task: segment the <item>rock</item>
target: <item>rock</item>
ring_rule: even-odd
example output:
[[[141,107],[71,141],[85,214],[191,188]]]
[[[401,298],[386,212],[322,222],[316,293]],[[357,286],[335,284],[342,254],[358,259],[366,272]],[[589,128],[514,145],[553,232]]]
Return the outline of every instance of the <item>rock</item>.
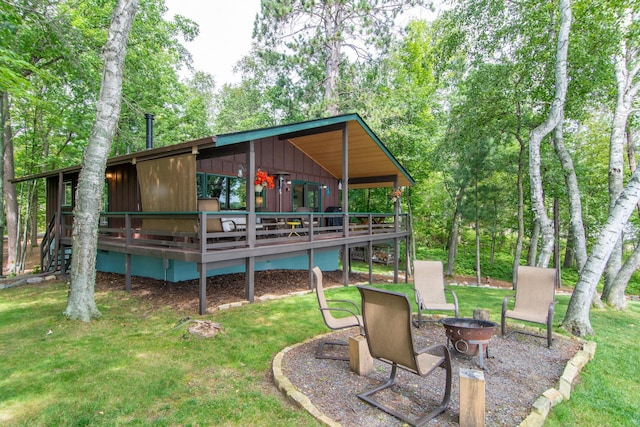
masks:
[[[30,277],[32,278],[28,278],[26,282],[28,284],[36,284],[41,283],[45,280],[41,277]]]
[[[188,330],[189,334],[194,335],[198,335],[207,338],[211,338],[215,336],[218,332],[222,332],[222,328],[220,324],[215,322],[198,320],[192,320],[193,326],[189,327]]]

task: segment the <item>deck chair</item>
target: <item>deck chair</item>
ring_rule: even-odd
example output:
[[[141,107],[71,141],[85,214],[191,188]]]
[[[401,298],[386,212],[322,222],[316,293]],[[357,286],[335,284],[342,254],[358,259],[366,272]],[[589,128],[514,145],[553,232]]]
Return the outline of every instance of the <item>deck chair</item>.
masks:
[[[198,199],[197,206],[198,211],[205,212],[220,212],[220,206],[218,198],[210,198],[208,199]],[[207,232],[223,232],[223,227],[222,222],[220,217],[208,217],[206,221],[207,223]]]
[[[448,303],[446,299],[444,282],[443,265],[441,261],[434,261],[414,260],[414,290],[416,301],[418,308],[418,316],[417,327],[420,327],[422,323],[422,310],[453,310],[457,319],[459,317],[458,302],[456,293],[452,290],[447,290],[452,294],[453,303]]]
[[[556,269],[525,266],[519,266],[517,272],[517,285],[515,295],[507,296],[503,299],[501,319],[501,332],[504,337],[506,328],[505,322],[507,318],[511,318],[546,325],[548,347],[552,347],[552,325],[554,313],[556,277]],[[510,298],[515,298],[514,307],[511,311],[508,307]],[[520,333],[545,338],[542,336],[520,331],[512,331],[512,333]]]
[[[320,311],[326,326],[333,330],[339,330],[359,326],[361,335],[363,332],[363,322],[357,305],[351,301],[345,300],[328,300],[325,298],[323,284],[323,274],[319,267],[314,267],[313,272],[315,279],[315,283],[316,293]],[[332,356],[324,354],[324,346],[329,345],[348,346],[347,341],[321,341],[318,346],[315,357],[319,359],[349,360],[349,357]],[[335,318],[331,312],[339,312],[348,313],[349,316]],[[335,305],[339,304],[348,306],[350,308],[338,307],[329,307],[328,303]]]
[[[358,394],[359,398],[401,420],[412,425],[421,425],[444,411],[448,406],[451,397],[452,371],[450,354],[446,345],[436,344],[420,350],[415,349],[412,324],[411,320],[412,314],[410,301],[405,294],[393,292],[362,286],[358,286],[362,299],[362,313],[364,321],[364,329],[371,356],[383,362],[391,364],[391,373],[387,382],[371,390]],[[443,398],[440,404],[429,412],[412,420],[409,415],[402,414],[394,409],[379,402],[372,396],[376,393],[391,387],[396,383],[396,375],[398,366],[422,377],[430,375],[439,367],[446,369],[446,378],[444,386]]]

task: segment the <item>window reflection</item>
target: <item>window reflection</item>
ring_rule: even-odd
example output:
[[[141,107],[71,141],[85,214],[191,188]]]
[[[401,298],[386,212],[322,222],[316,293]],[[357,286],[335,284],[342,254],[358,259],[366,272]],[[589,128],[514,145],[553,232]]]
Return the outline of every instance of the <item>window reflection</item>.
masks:
[[[245,200],[246,190],[246,179],[233,176],[226,176],[213,174],[197,173],[197,190],[198,198],[218,198],[220,204],[220,208],[226,210],[244,210],[246,206]]]

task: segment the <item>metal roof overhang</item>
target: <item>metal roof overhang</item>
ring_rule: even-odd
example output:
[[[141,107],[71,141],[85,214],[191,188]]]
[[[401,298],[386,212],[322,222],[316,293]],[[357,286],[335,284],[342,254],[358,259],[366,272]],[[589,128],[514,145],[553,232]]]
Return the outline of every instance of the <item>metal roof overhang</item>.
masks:
[[[216,152],[235,152],[248,141],[272,137],[290,141],[293,145],[320,165],[337,179],[344,179],[342,159],[343,153],[343,129],[347,130],[349,188],[368,188],[402,186],[413,186],[415,181],[357,114],[349,114],[286,125],[214,136],[111,158],[107,162],[107,166],[129,163],[191,152],[214,157]],[[80,171],[81,165],[13,179],[14,183]]]

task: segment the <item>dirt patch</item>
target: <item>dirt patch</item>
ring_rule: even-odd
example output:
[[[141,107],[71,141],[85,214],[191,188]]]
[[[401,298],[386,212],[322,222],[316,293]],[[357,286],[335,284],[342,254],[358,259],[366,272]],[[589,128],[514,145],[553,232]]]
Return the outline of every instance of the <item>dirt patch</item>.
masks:
[[[132,277],[131,294],[149,303],[154,307],[170,307],[179,311],[197,312],[199,305],[199,280],[192,280],[173,283],[159,280],[141,277]],[[274,295],[279,296],[309,290],[309,271],[291,270],[271,270],[255,272],[254,296],[255,300],[267,295]],[[245,273],[237,273],[210,277],[207,280],[207,298],[206,305],[209,309],[222,305],[246,300],[245,291]],[[125,290],[125,280],[124,275],[98,272],[96,276],[96,291]],[[325,271],[323,275],[324,286],[338,286],[343,284],[343,271]],[[352,273],[349,276],[349,284],[369,283],[368,274]],[[393,282],[393,276],[374,275],[374,283],[388,283]]]

